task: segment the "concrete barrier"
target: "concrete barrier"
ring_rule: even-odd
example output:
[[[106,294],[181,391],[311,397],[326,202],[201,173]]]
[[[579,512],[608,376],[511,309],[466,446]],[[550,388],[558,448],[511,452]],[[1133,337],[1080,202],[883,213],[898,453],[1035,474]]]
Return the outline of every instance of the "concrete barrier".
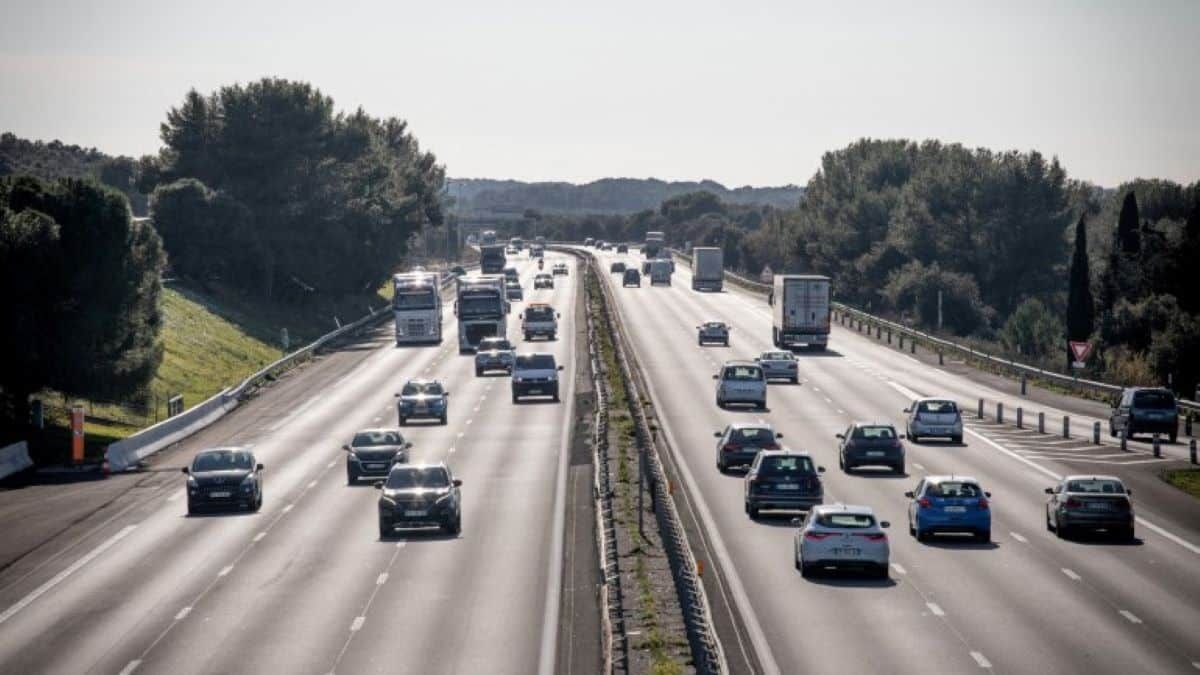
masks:
[[[33,463],[28,452],[28,444],[24,441],[23,441],[0,448],[0,477],[1,479],[33,466]]]

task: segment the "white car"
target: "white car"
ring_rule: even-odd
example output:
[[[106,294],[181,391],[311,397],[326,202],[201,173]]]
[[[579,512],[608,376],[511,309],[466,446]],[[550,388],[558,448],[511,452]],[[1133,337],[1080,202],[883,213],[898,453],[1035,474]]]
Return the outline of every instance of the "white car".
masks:
[[[712,379],[717,380],[716,395],[716,403],[719,408],[725,408],[727,404],[749,404],[760,409],[766,409],[767,383],[762,368],[754,361],[728,361]]]
[[[889,577],[890,551],[887,535],[883,530],[891,525],[886,521],[878,521],[870,507],[836,504],[815,506],[807,513],[795,535],[794,564],[804,577],[808,577],[818,571],[830,568],[850,568],[863,570],[880,579]]]
[[[963,435],[963,424],[960,410],[954,401],[941,398],[924,398],[915,400],[904,412],[908,415],[906,422],[906,431],[908,439],[915,443],[922,437],[948,437],[954,444],[961,444]]]
[[[794,384],[799,384],[798,365],[796,357],[792,352],[784,351],[771,351],[763,353],[754,360],[763,368],[765,377],[769,380],[774,379],[785,379]]]

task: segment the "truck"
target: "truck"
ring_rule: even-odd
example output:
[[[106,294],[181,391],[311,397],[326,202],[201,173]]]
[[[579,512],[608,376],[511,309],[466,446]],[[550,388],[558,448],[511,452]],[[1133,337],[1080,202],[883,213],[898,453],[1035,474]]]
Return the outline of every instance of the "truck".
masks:
[[[505,297],[505,280],[503,275],[477,275],[460,277],[457,280],[455,311],[458,321],[460,353],[470,353],[476,350],[481,340],[487,337],[506,337],[507,316],[511,308]]]
[[[693,269],[692,282],[692,289],[697,291],[704,290],[720,292],[723,286],[723,249],[719,247],[693,247],[692,252]]]
[[[419,343],[440,343],[442,339],[442,312],[441,287],[438,275],[427,272],[411,272],[392,275],[393,291],[392,307],[394,315],[395,345]]]
[[[670,260],[664,259],[656,259],[651,262],[650,271],[650,275],[651,285],[663,284],[670,285],[671,283],[672,265]]]
[[[497,236],[495,230],[485,230],[481,232],[480,239],[480,244],[489,246],[497,244]]]
[[[481,272],[484,274],[499,274],[504,268],[507,262],[504,245],[495,244],[481,246],[480,251],[480,260]]]
[[[649,259],[656,258],[660,250],[664,247],[665,235],[663,231],[647,231],[642,250],[644,256]]]
[[[775,275],[768,302],[772,307],[772,322],[773,344],[778,348],[797,349],[806,347],[816,351],[825,351],[830,331],[831,306],[830,302],[831,278],[819,275]]]

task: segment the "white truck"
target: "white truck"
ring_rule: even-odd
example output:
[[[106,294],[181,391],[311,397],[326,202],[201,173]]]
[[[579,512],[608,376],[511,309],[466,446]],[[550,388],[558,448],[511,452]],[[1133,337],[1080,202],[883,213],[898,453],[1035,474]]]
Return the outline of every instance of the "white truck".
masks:
[[[650,267],[650,279],[651,285],[664,284],[671,285],[672,265],[672,261],[667,259],[660,259],[652,260]]]
[[[693,247],[692,252],[692,264],[693,271],[692,282],[692,289],[698,291],[703,290],[719,292],[723,289],[723,249],[719,247]]]
[[[411,272],[393,275],[393,292],[392,307],[394,315],[396,345],[419,343],[440,343],[442,339],[442,311],[441,288],[437,274],[428,272]]]
[[[664,247],[665,237],[665,233],[661,231],[647,231],[642,250],[644,256],[648,259],[652,259],[657,257],[660,251]]]
[[[511,307],[505,297],[505,278],[501,275],[480,275],[458,278],[455,311],[458,318],[459,338],[459,353],[469,353],[475,351],[482,339],[488,337],[506,337],[507,317]]]
[[[773,280],[773,286],[768,302],[772,306],[773,344],[778,348],[795,349],[805,347],[818,351],[824,351],[828,342],[831,315],[830,296],[831,278],[819,275],[776,275]]]

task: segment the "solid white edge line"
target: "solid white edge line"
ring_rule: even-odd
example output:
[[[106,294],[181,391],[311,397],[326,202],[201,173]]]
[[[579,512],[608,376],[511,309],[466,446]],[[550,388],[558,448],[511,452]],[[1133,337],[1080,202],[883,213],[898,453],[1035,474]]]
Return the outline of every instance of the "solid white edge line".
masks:
[[[1131,612],[1127,610],[1119,610],[1120,614],[1129,621],[1134,624],[1143,624],[1142,620]]]
[[[16,603],[0,614],[0,624],[2,624],[89,563],[131,533],[138,526],[135,524],[126,526],[121,530],[63,570],[28,594]]]
[[[130,675],[139,667],[141,663],[140,659],[131,661],[127,664],[125,668],[120,671],[119,675]]]
[[[1080,581],[1081,579],[1080,575],[1068,568],[1061,568],[1061,571],[1069,578],[1074,581]]]

